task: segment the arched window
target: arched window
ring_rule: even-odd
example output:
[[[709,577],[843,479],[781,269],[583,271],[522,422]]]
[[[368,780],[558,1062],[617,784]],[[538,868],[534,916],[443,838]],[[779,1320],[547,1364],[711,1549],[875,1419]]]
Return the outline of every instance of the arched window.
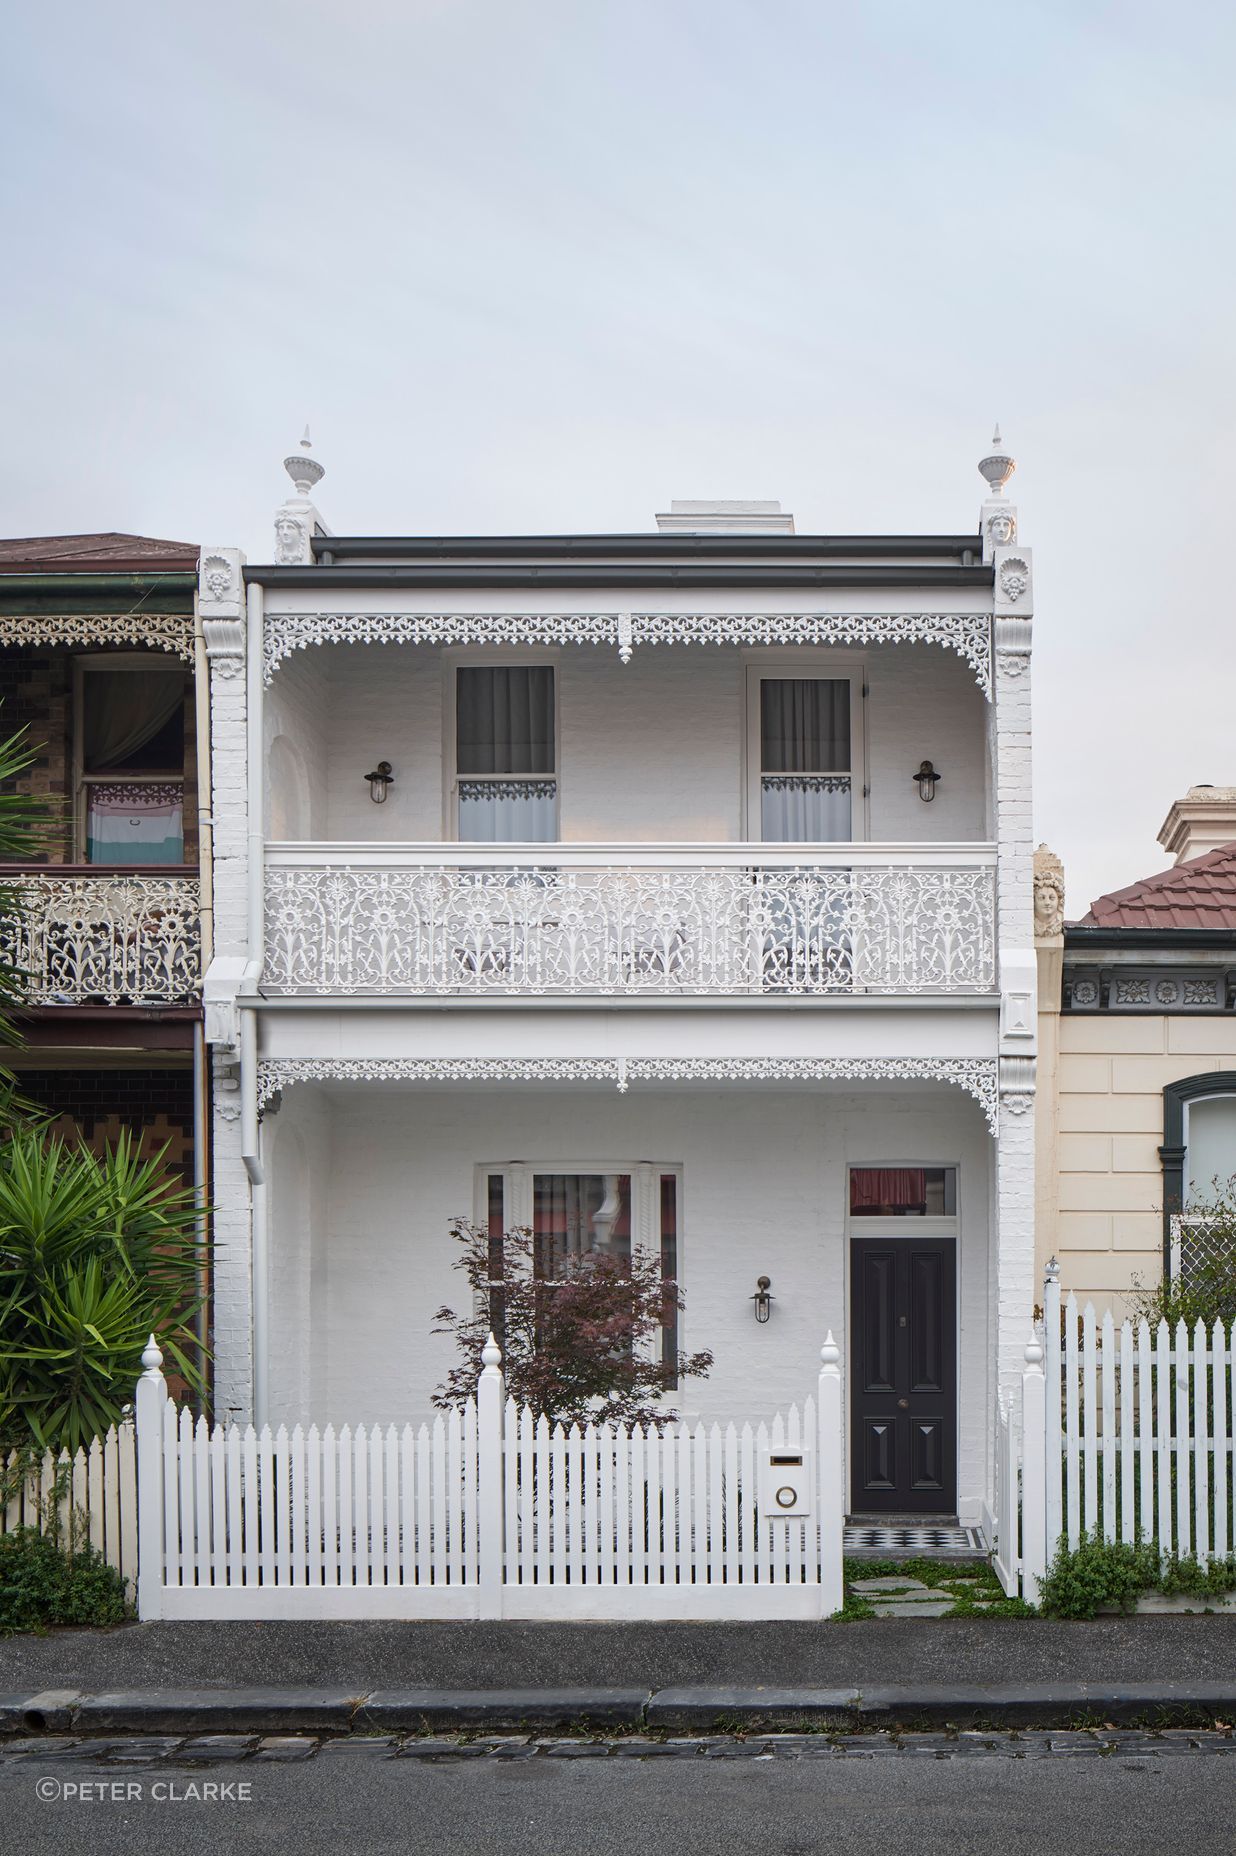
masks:
[[[1212,1072],[1178,1080],[1164,1088],[1164,1143],[1159,1151],[1163,1170],[1164,1231],[1164,1269],[1171,1276],[1187,1274],[1191,1256],[1206,1248],[1206,1210],[1236,1176],[1236,1072]]]

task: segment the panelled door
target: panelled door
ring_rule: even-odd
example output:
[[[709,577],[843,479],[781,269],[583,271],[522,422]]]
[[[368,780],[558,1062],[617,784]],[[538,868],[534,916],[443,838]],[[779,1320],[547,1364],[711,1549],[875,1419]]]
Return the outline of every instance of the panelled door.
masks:
[[[956,1239],[951,1237],[860,1237],[851,1240],[851,1512],[858,1514],[954,1514],[956,1510]]]

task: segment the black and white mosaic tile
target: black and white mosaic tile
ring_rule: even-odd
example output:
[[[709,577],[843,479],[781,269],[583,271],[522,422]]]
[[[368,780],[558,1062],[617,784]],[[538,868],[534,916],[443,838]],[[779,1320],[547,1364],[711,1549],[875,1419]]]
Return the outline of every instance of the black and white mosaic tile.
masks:
[[[891,1523],[855,1522],[845,1527],[844,1546],[845,1553],[957,1555],[967,1557],[985,1556],[986,1548],[978,1527],[949,1523]]]

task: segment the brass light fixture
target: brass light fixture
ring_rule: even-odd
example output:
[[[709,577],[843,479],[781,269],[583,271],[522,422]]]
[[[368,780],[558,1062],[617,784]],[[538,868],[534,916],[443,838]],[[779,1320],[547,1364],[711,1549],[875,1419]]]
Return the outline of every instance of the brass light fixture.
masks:
[[[757,1291],[751,1298],[757,1323],[763,1324],[769,1322],[773,1297],[770,1293],[770,1278],[764,1274],[757,1278]]]

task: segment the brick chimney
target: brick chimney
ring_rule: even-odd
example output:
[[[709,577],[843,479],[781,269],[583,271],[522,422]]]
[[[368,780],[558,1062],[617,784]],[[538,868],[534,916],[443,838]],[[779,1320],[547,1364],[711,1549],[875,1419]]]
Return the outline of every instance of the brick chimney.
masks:
[[[1202,856],[1225,844],[1236,842],[1236,786],[1219,787],[1202,784],[1191,787],[1185,797],[1173,803],[1158,835],[1158,843],[1180,864]]]
[[[658,531],[690,534],[721,533],[747,534],[762,533],[794,534],[794,515],[782,511],[779,500],[675,500],[671,502],[670,512],[655,515]]]

